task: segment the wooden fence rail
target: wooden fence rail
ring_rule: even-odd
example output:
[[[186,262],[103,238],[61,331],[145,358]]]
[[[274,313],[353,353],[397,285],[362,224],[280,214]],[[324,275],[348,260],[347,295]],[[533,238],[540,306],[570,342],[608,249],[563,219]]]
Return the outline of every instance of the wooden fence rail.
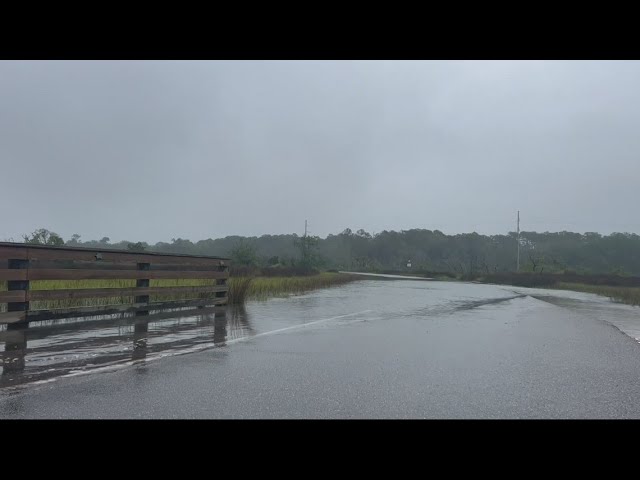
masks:
[[[0,323],[23,327],[31,321],[38,320],[132,312],[136,315],[148,315],[150,311],[190,307],[219,307],[228,304],[228,283],[230,262],[228,258],[152,253],[142,253],[119,250],[98,250],[70,247],[54,247],[0,242],[0,282],[6,282],[6,290],[0,289],[0,304],[6,304],[6,311],[0,311]],[[174,286],[167,280],[208,280],[207,285]],[[135,286],[104,288],[105,284],[120,280],[136,281]],[[77,288],[68,288],[68,281],[56,286],[56,281],[86,280]],[[93,305],[73,305],[77,300],[96,299]],[[98,280],[96,288],[86,288],[88,283]],[[168,285],[150,286],[152,279]],[[34,308],[32,302],[39,302],[45,305]],[[33,285],[37,281],[51,281],[43,284]],[[223,309],[217,308],[216,313],[223,313]]]

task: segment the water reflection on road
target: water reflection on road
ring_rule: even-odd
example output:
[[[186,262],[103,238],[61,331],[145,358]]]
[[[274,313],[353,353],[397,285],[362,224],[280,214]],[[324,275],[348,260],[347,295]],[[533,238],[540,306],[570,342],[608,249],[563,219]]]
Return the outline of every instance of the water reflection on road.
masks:
[[[246,309],[242,305],[227,308],[226,316],[216,316],[213,312],[201,313],[196,309],[182,312],[175,312],[169,317],[133,317],[113,316],[109,319],[35,322],[28,329],[13,330],[5,329],[0,332],[0,388],[14,387],[27,383],[39,382],[73,373],[86,372],[127,362],[134,364],[153,360],[172,352],[177,352],[200,345],[215,346],[224,346],[229,339],[234,339],[254,334]]]
[[[318,327],[328,323],[378,320],[391,321],[398,317],[420,319],[455,315],[490,304],[505,309],[516,309],[518,304],[508,301],[526,296],[562,307],[584,316],[590,316],[612,324],[628,335],[640,341],[640,308],[612,303],[604,297],[583,293],[449,282],[363,280],[337,288],[332,288],[287,298],[277,298],[264,302],[249,302],[246,307],[229,307],[223,317],[208,311],[190,310],[162,316],[136,317],[115,316],[109,319],[38,322],[23,330],[0,330],[0,391],[9,392],[16,387],[51,380],[61,376],[81,374],[107,368],[143,364],[166,356],[183,354],[209,348],[230,347],[235,342],[302,327]]]

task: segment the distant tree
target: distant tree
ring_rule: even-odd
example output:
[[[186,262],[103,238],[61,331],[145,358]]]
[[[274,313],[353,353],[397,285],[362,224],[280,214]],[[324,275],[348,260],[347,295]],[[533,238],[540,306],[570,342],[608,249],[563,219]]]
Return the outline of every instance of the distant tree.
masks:
[[[127,246],[128,250],[136,252],[141,252],[145,251],[147,246],[145,243],[141,242],[138,242],[134,243],[129,243]]]
[[[320,263],[320,257],[317,251],[320,239],[316,236],[305,235],[301,237],[296,237],[294,240],[294,245],[299,249],[300,255],[300,266],[307,268],[312,268],[317,267]]]
[[[173,253],[188,254],[195,254],[196,250],[195,246],[191,241],[187,239],[177,238],[173,238],[171,243],[168,247],[168,251]]]
[[[536,273],[536,268],[544,261],[544,257],[534,252],[533,253],[529,253],[528,257],[532,267],[532,272]]]
[[[77,234],[73,234],[71,240],[70,240],[67,242],[65,242],[69,245],[78,245],[82,243],[80,239],[81,239],[81,235]]]
[[[317,268],[323,266],[334,269],[401,270],[405,268],[407,259],[412,259],[412,267],[473,276],[495,272],[515,271],[517,249],[516,232],[492,235],[480,235],[476,233],[448,235],[438,230],[419,229],[382,231],[374,235],[362,229],[355,231],[344,229],[341,233],[324,238],[299,236],[295,234],[265,235],[258,237],[229,236],[222,238],[194,241],[178,238],[150,245],[143,242],[131,243],[126,240],[112,244],[108,236],[99,240],[82,240],[79,234],[74,234],[67,244],[97,249],[111,248],[161,252],[234,257],[236,265],[273,265],[302,266]],[[534,232],[520,231],[520,266],[522,271],[541,273],[557,273],[565,271],[626,274],[640,276],[640,236],[632,233],[614,233],[607,235],[589,232],[583,234],[570,232]],[[34,244],[63,245],[61,236],[45,229],[40,229],[23,237],[25,242]]]
[[[235,265],[242,266],[256,266],[258,262],[257,259],[257,255],[255,246],[251,243],[241,238],[233,247],[231,251],[231,257],[232,261]]]
[[[36,244],[56,246],[61,246],[65,243],[63,239],[57,234],[46,229],[42,228],[33,232],[31,236],[27,235],[23,235],[24,242],[28,244]]]
[[[267,264],[270,266],[277,265],[280,263],[278,255],[270,257],[267,261]]]

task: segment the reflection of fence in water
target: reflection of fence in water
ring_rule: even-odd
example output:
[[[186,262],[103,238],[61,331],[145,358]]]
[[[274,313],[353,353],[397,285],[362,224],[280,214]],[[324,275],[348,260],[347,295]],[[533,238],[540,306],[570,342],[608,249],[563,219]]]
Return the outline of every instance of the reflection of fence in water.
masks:
[[[3,333],[4,347],[4,351],[2,354],[0,365],[3,377],[24,371],[27,346],[26,332],[22,331],[8,331]]]
[[[4,345],[4,351],[0,352],[1,387],[62,375],[76,369],[87,369],[130,360],[143,361],[147,356],[165,351],[181,349],[200,344],[224,345],[227,339],[250,335],[253,331],[244,307],[229,307],[229,313],[218,317],[213,310],[201,309],[198,314],[169,317],[159,319],[153,316],[141,317],[119,315],[118,317],[100,321],[60,320],[33,323],[30,329],[0,331],[0,345]]]
[[[240,304],[241,305],[231,305],[227,307],[227,312],[225,317],[227,320],[229,327],[229,331],[228,335],[229,339],[233,339],[245,337],[254,334],[254,330],[250,322],[249,316],[244,305]]]

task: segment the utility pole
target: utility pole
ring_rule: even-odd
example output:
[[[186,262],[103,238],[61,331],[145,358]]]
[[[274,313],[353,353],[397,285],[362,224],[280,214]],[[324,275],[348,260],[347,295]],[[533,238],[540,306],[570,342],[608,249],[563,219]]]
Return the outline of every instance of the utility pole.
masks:
[[[308,257],[308,252],[307,247],[308,249],[307,240],[307,221],[305,218],[305,228],[304,235],[301,242],[301,246],[302,262],[306,265]]]
[[[519,211],[518,209],[517,218],[517,272],[519,272],[520,254],[520,229],[519,224],[520,226],[520,220]]]

